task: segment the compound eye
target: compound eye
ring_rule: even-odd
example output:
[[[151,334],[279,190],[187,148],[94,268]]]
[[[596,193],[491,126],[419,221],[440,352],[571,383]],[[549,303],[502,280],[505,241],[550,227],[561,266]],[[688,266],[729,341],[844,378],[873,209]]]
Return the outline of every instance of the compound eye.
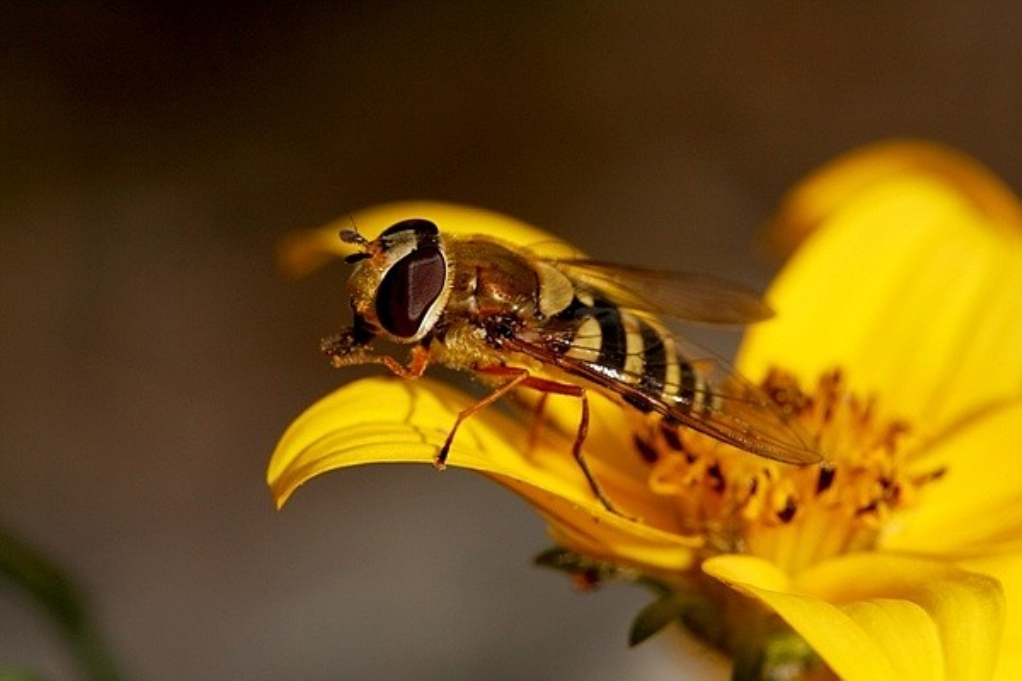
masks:
[[[421,239],[424,237],[436,237],[439,231],[435,223],[421,218],[413,218],[400,221],[391,226],[381,233],[379,239],[385,239],[401,232],[414,232],[417,238]]]
[[[378,289],[376,299],[376,313],[381,326],[389,333],[398,338],[413,338],[418,334],[429,311],[444,289],[446,278],[446,263],[440,248],[436,246],[420,246],[394,264],[383,277]]]

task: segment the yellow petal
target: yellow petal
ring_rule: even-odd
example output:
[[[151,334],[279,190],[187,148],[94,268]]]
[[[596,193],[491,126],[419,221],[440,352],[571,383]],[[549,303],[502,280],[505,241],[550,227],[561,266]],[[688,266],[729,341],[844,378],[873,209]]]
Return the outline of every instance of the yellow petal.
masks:
[[[966,571],[946,562],[873,553],[851,554],[821,563],[799,575],[798,588],[832,602],[847,604],[866,601],[872,603],[891,600],[910,602],[924,611],[938,632],[946,679],[989,679],[997,662],[1005,615],[1005,599],[1003,590],[997,580],[987,575]],[[900,641],[886,641],[890,654],[899,666],[907,663],[901,657],[919,655],[911,650],[922,643],[910,641],[914,635],[922,636],[922,631],[905,630]]]
[[[705,561],[702,568],[705,572],[747,595],[757,599],[776,612],[811,646],[842,679],[870,681],[902,681],[908,679],[932,680],[941,678],[939,644],[933,627],[919,608],[908,604],[882,601],[843,607],[812,596],[794,592],[783,573],[766,561],[752,556],[722,555]],[[889,648],[899,646],[903,641],[913,645],[912,655],[903,655]],[[893,629],[898,635],[889,636]]]
[[[811,233],[847,204],[874,186],[907,176],[928,177],[958,187],[963,194],[972,198],[977,210],[985,214],[993,224],[1016,230],[1022,229],[1022,210],[1013,192],[992,173],[972,158],[944,146],[915,140],[901,139],[880,142],[854,150],[831,161],[798,184],[785,198],[768,231],[768,236],[781,252],[789,253]]]
[[[771,365],[781,365],[812,386],[821,372],[837,367],[844,369],[852,390],[882,395],[881,407],[932,434],[992,402],[1017,396],[1022,385],[1022,286],[1022,229],[1008,228],[1004,210],[991,211],[977,200],[977,182],[961,183],[958,176],[900,172],[863,185],[830,206],[820,225],[790,261],[767,294],[778,316],[751,329],[737,361],[740,370],[756,379]]]
[[[1018,399],[973,419],[934,445],[919,463],[930,468],[944,467],[947,473],[939,480],[925,486],[915,504],[899,512],[886,524],[880,543],[882,547],[894,551],[957,556],[1022,550],[1022,468],[1018,465],[1022,452],[1022,399]]]
[[[382,204],[363,209],[316,229],[296,231],[283,240],[279,248],[278,259],[281,269],[292,276],[303,276],[334,259],[342,258],[354,252],[357,248],[340,240],[339,233],[354,226],[367,238],[372,238],[395,223],[408,218],[426,218],[437,224],[442,233],[457,235],[484,234],[523,246],[528,246],[539,254],[564,255],[578,252],[562,241],[541,230],[514,218],[488,210],[443,202],[406,201]]]
[[[271,458],[267,479],[278,505],[282,505],[298,486],[323,472],[349,466],[370,463],[431,463],[453,424],[458,411],[472,405],[471,398],[444,385],[430,380],[409,381],[388,376],[360,380],[339,389],[314,404],[295,420],[284,434]],[[488,409],[464,422],[453,444],[448,460],[451,465],[514,475],[517,467],[535,462],[525,459],[513,443],[526,443],[523,426],[500,415],[496,409]],[[536,474],[552,478],[545,486],[562,495],[580,495],[570,470],[559,477],[541,469]]]
[[[648,522],[651,517],[666,522],[671,518],[669,504],[638,489],[636,482],[617,474],[594,453],[586,458],[605,491],[629,517],[610,513],[597,501],[570,453],[571,440],[556,433],[546,432],[531,451],[526,451],[527,429],[491,407],[464,420],[448,457],[449,466],[472,469],[487,474],[535,504],[541,512],[558,525],[558,534],[571,540],[566,546],[599,557],[618,557],[668,570],[688,566],[695,541]],[[447,386],[425,379],[410,381],[389,377],[362,380],[331,393],[308,409],[287,429],[271,459],[266,478],[279,507],[303,483],[327,471],[361,464],[411,462],[431,464],[460,410],[473,405],[473,399]]]
[[[994,678],[1000,681],[1012,681],[1022,678],[1022,613],[1022,609],[1015,605],[1022,602],[1022,553],[1016,552],[1012,554],[993,555],[961,562],[964,568],[992,576],[1000,582],[1004,590],[1007,603],[1012,604],[1007,609],[1004,632],[996,672]]]
[[[588,557],[656,572],[679,572],[689,569],[696,561],[696,551],[702,544],[702,538],[668,534],[638,519],[633,520],[619,516],[602,514],[602,507],[587,509],[565,497],[559,497],[541,488],[511,479],[498,477],[499,482],[532,503],[549,522],[549,532],[554,543]]]
[[[708,574],[757,599],[778,613],[843,679],[988,679],[996,665],[1004,615],[1004,595],[995,579],[938,562],[873,554],[850,555],[821,563],[799,575],[795,584],[788,584],[780,571],[751,556],[719,556],[704,562],[703,569]]]

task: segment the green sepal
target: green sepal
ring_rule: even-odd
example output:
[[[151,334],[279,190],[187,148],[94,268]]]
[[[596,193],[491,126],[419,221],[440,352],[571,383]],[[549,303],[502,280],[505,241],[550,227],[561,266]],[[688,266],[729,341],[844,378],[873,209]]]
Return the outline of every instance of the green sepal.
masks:
[[[677,622],[707,642],[718,642],[723,634],[720,617],[714,605],[706,599],[683,592],[668,592],[642,609],[633,621],[629,634],[629,645],[634,646],[643,642],[670,624]]]
[[[579,586],[593,588],[604,582],[611,580],[638,582],[649,585],[651,581],[643,576],[639,571],[612,563],[595,559],[560,547],[554,547],[544,551],[535,557],[534,563],[539,566],[551,568],[571,575]]]
[[[821,678],[826,669],[825,663],[799,635],[782,624],[780,627],[764,634],[764,638],[757,640],[749,639],[748,644],[735,651],[732,681],[782,681]]]

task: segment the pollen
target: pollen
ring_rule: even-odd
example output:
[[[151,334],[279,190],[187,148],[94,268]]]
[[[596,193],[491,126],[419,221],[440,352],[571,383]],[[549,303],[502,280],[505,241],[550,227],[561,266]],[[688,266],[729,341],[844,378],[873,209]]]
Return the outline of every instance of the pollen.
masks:
[[[759,387],[793,425],[810,438],[812,447],[823,455],[823,462],[808,466],[794,466],[757,457],[693,431],[662,428],[643,441],[638,454],[652,463],[648,484],[653,493],[672,498],[681,532],[702,536],[707,557],[720,553],[747,553],[767,559],[792,574],[816,562],[846,552],[870,549],[892,513],[916,500],[920,488],[941,477],[943,471],[909,472],[908,464],[916,447],[911,427],[903,421],[880,418],[875,401],[850,393],[839,370],[824,374],[810,393],[803,390],[792,376],[775,369]]]

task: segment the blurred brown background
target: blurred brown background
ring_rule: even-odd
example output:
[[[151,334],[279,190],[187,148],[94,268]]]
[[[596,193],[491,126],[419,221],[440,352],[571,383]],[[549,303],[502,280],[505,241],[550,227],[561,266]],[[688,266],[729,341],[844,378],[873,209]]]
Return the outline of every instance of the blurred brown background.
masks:
[[[273,511],[263,478],[269,453],[292,416],[344,380],[316,351],[318,339],[345,323],[340,264],[301,282],[285,281],[273,268],[273,244],[289,229],[315,226],[376,201],[412,198],[452,200],[501,210],[550,229],[603,258],[722,274],[764,287],[774,266],[751,247],[757,227],[792,181],[835,154],[871,140],[901,135],[938,139],[978,156],[1017,188],[1022,187],[1022,4],[902,2],[784,4],[385,2],[264,5],[136,4],[110,1],[26,4],[0,8],[0,377],[0,520],[64,562],[83,581],[129,676],[142,679],[225,679],[676,678],[679,668],[668,638],[626,651],[627,625],[647,596],[622,585],[578,596],[561,576],[529,567],[529,558],[547,545],[541,523],[523,504],[481,478],[414,468],[367,468],[321,478],[301,491],[283,513]],[[52,631],[19,594],[0,584],[0,664],[36,665],[60,679],[74,676]]]

